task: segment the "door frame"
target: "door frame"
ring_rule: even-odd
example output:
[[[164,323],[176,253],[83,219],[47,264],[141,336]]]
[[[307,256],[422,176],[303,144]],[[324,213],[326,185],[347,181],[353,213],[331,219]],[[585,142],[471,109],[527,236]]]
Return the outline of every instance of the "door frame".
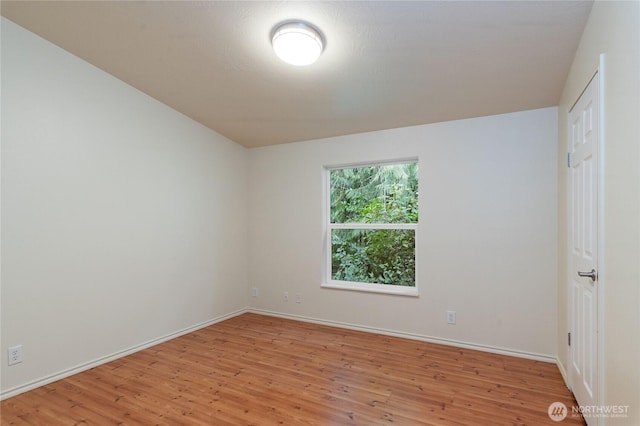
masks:
[[[586,88],[597,75],[598,79],[598,115],[599,113],[597,152],[598,175],[597,180],[597,210],[598,214],[597,225],[598,242],[597,247],[598,293],[597,316],[597,371],[596,404],[602,406],[604,401],[605,379],[604,361],[605,351],[605,330],[604,326],[606,282],[605,257],[605,210],[604,206],[605,194],[605,130],[606,126],[605,113],[605,91],[606,59],[605,54],[600,54],[598,67],[575,100],[568,112],[567,117]],[[567,291],[567,322],[569,330],[573,335],[573,304],[571,286],[574,270],[571,258],[571,244],[567,244],[567,261],[569,266],[565,284]],[[567,378],[569,389],[573,388],[571,369],[572,352],[575,346],[571,345],[567,352],[568,369]],[[571,212],[570,201],[568,196],[565,200],[567,207],[567,231],[566,238],[569,243],[572,230],[571,223]],[[604,424],[601,418],[596,417],[594,425]],[[571,181],[567,178],[567,195],[571,190]],[[567,120],[569,127],[572,120]],[[570,138],[570,130],[566,136]],[[566,143],[570,143],[569,138]]]

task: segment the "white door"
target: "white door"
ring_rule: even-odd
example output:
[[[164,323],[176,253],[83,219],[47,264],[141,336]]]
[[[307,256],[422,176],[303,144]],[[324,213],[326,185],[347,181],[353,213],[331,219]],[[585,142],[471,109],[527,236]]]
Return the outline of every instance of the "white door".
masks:
[[[597,275],[598,263],[598,152],[599,116],[598,75],[597,73],[569,113],[569,166],[570,174],[569,199],[571,204],[569,217],[570,241],[570,316],[570,365],[569,380],[578,404],[582,406],[597,406],[598,374],[598,281]],[[587,418],[588,424],[595,424],[596,418]]]

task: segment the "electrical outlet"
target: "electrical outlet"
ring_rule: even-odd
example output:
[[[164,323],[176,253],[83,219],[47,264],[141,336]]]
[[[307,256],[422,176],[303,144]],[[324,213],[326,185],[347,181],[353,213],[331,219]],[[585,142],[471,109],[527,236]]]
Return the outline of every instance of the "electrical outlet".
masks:
[[[300,293],[296,293],[296,303],[301,303],[302,299],[302,294]]]
[[[283,300],[286,302],[288,302],[289,298],[289,294],[288,291],[285,291],[284,293]]]
[[[454,311],[448,311],[446,312],[447,318],[447,323],[450,324],[456,324],[456,312]]]
[[[18,345],[7,349],[9,350],[8,351],[8,365],[14,365],[22,362],[22,345]]]
[[[252,290],[252,297],[258,297],[259,291],[258,293],[258,289],[257,287],[253,287]]]

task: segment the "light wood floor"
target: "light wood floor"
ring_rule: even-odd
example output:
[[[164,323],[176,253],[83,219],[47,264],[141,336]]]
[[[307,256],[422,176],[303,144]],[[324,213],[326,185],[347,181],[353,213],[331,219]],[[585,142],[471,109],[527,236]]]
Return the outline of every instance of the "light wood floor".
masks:
[[[581,418],[572,418],[571,414],[561,423],[552,422],[547,415],[548,405],[559,400],[569,407],[576,405],[554,364],[516,358],[251,314],[245,314],[1,402],[2,425],[314,425],[505,425],[584,424]]]

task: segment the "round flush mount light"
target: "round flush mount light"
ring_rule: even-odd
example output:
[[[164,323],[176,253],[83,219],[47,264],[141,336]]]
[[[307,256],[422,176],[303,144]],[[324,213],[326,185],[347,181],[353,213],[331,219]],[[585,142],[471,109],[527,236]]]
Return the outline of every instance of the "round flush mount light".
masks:
[[[277,25],[272,32],[272,46],[277,56],[283,61],[289,64],[297,66],[302,66],[309,65],[317,61],[323,50],[324,46],[324,40],[319,30],[309,23],[301,21],[286,21]]]

